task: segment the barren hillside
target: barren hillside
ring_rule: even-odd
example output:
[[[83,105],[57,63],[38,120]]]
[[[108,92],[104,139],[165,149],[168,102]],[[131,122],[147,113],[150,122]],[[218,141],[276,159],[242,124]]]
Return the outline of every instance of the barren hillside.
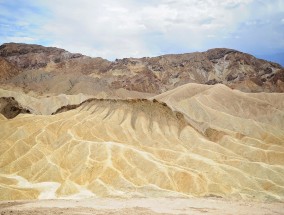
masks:
[[[250,55],[229,49],[213,49],[206,52],[136,59],[132,58],[117,60],[112,62],[99,58],[86,57],[80,54],[72,54],[62,49],[31,45],[11,43],[0,47],[0,193],[0,200],[108,197],[130,198],[139,197],[220,197],[229,199],[284,202],[284,117],[283,68],[277,64],[258,59]]]
[[[0,55],[3,59],[0,63],[5,69],[8,62],[10,67],[4,70],[12,72],[6,72],[2,71],[0,77],[6,88],[17,86],[26,92],[33,91],[42,94],[58,94],[62,93],[69,94],[75,94],[82,93],[96,95],[103,92],[109,95],[118,89],[122,89],[144,93],[157,94],[170,90],[187,83],[198,83],[211,85],[222,83],[234,89],[238,89],[245,92],[284,92],[284,69],[278,64],[258,59],[248,54],[229,49],[212,49],[205,52],[199,52],[187,54],[167,55],[150,58],[146,57],[138,59],[134,58],[119,59],[113,62],[100,58],[93,58],[77,54],[70,53],[62,49],[33,45],[9,43],[0,46]]]

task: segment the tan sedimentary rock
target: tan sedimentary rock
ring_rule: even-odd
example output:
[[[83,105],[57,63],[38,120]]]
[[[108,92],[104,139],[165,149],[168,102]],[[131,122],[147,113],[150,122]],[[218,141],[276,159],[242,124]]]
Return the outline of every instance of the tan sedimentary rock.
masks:
[[[29,110],[30,110],[31,113],[36,114],[49,115],[56,111],[59,108],[66,105],[70,105],[79,104],[84,101],[92,97],[93,96],[81,94],[73,95],[68,95],[62,94],[55,96],[41,96],[43,97],[38,96],[34,96],[28,95],[22,92],[2,89],[0,87],[0,98],[3,99],[9,97],[13,98],[23,107]]]
[[[283,201],[284,197],[284,124],[284,94],[270,94],[264,93],[255,95],[230,89],[223,85],[210,86],[206,85],[188,84],[154,97],[150,100],[142,99],[127,100],[109,99],[91,99],[77,106],[67,106],[54,115],[45,115],[21,114],[12,119],[0,118],[0,199],[54,198],[76,196],[128,197],[133,196],[207,196],[211,195],[234,198]]]

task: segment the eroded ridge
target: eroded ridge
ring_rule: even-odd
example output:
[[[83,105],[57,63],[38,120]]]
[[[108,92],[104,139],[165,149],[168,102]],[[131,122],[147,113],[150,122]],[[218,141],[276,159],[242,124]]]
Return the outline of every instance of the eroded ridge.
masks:
[[[54,115],[20,115],[11,120],[0,119],[0,138],[1,143],[0,154],[0,199],[68,198],[98,196],[106,197],[115,196],[119,197],[142,196],[218,196],[234,198],[284,201],[284,159],[283,134],[280,130],[282,121],[274,118],[284,117],[281,103],[269,106],[264,100],[253,98],[251,95],[230,90],[221,86],[206,86],[188,85],[154,99],[161,101],[135,100],[104,100],[94,99],[86,101],[76,107],[69,106],[62,108]],[[240,109],[245,114],[248,101],[268,106],[253,106],[256,114],[241,116],[241,112],[234,111]],[[240,123],[250,123],[250,130],[244,125]],[[226,127],[222,126],[222,120],[227,123]],[[235,98],[232,102],[226,103],[230,98]],[[269,131],[269,125],[274,125]]]

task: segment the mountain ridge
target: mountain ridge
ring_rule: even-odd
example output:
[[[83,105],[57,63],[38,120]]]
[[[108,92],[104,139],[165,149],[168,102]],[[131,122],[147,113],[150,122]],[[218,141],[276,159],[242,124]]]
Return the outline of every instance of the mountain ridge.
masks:
[[[7,43],[0,46],[0,56],[13,67],[17,69],[18,73],[10,77],[3,76],[0,80],[5,86],[16,86],[21,88],[25,91],[33,91],[43,94],[49,93],[54,94],[62,93],[71,94],[83,93],[88,94],[95,95],[101,92],[108,94],[119,89],[124,89],[130,91],[157,94],[170,90],[187,83],[196,83],[212,85],[219,83],[225,84],[233,89],[238,89],[245,92],[284,92],[284,70],[282,66],[276,63],[258,59],[251,55],[231,49],[222,48],[210,49],[205,52],[199,52],[180,54],[169,54],[155,57],[129,58],[118,59],[111,61],[98,57],[94,58],[79,54],[73,54],[63,49],[34,45],[11,43]]]

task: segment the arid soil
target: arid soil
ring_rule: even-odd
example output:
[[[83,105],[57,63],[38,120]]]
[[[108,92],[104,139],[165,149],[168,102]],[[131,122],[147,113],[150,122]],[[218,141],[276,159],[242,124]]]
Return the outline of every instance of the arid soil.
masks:
[[[48,215],[61,214],[66,215],[79,214],[112,215],[116,214],[121,215],[135,214],[140,215],[190,214],[207,214],[212,215],[229,214],[248,215],[246,214],[255,215],[260,215],[265,214],[276,215],[283,214],[284,203],[268,203],[250,202],[236,201],[213,198],[192,198],[188,199],[178,198],[154,198],[112,199],[105,198],[107,199],[95,199],[73,200],[46,200],[24,201],[20,201],[0,202],[0,215],[35,215],[44,214]]]

